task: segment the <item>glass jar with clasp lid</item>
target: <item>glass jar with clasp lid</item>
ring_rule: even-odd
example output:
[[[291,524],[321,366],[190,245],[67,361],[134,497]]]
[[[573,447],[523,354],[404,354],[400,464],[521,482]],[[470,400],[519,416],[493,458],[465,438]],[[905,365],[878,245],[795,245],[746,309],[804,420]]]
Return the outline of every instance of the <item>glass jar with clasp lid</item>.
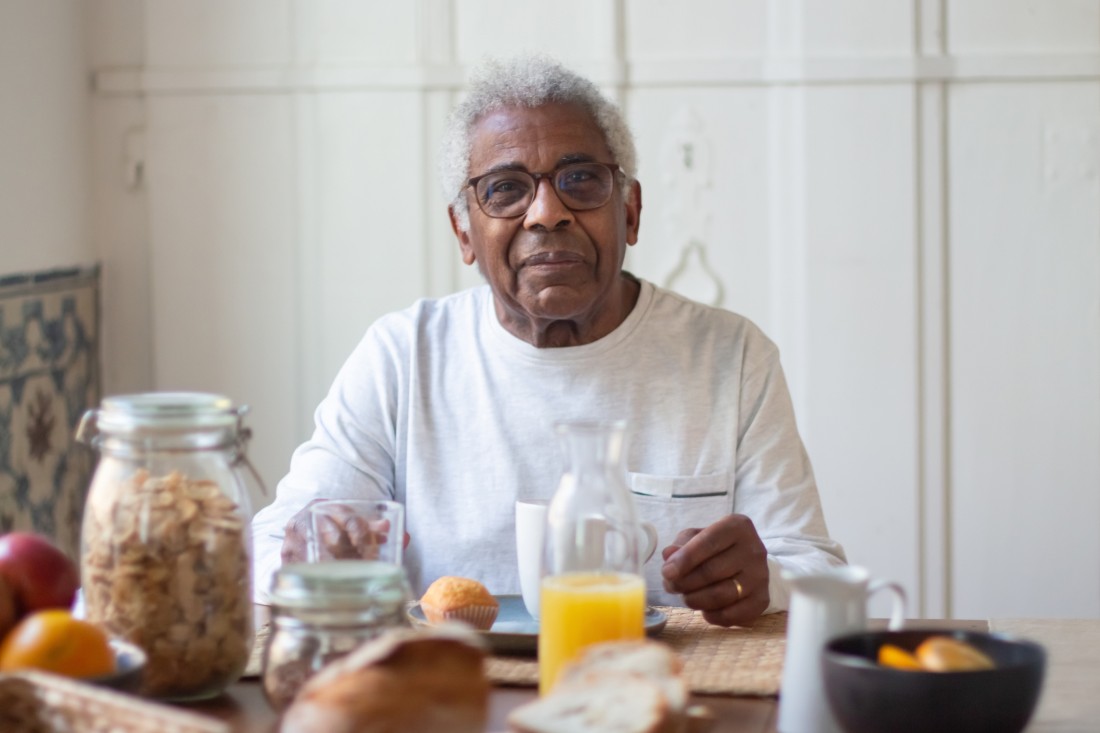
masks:
[[[241,424],[247,409],[218,394],[166,392],[108,397],[82,417],[76,437],[100,453],[84,507],[81,548],[82,593],[85,617],[112,635],[141,646],[148,658],[142,677],[141,694],[161,699],[186,700],[215,696],[240,677],[248,661],[253,643],[251,577],[250,496],[264,488],[245,456],[245,444],[251,433]]]
[[[328,663],[347,654],[363,643],[379,636],[388,630],[409,625],[406,611],[411,595],[404,571],[397,564],[370,560],[342,560],[326,562],[288,564],[278,570],[273,580],[271,594],[272,627],[263,655],[263,689],[268,700],[276,711],[283,711],[306,680]]]

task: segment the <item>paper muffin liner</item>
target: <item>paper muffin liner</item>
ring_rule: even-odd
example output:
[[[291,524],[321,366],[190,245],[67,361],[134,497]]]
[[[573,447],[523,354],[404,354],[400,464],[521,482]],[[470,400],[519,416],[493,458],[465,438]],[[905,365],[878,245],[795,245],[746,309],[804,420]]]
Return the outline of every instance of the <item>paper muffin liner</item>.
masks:
[[[471,605],[448,610],[441,610],[421,603],[426,618],[433,623],[440,623],[448,621],[465,623],[479,630],[486,631],[490,629],[495,621],[499,612],[499,605]]]

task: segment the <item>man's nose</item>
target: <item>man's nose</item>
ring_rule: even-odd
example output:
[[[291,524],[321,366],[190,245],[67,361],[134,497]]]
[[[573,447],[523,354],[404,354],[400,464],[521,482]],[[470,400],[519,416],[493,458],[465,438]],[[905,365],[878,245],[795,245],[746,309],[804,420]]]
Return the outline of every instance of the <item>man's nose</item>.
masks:
[[[552,230],[566,226],[574,221],[574,214],[561,200],[556,190],[550,181],[544,178],[537,181],[533,199],[524,217],[524,227],[528,229],[535,229]]]

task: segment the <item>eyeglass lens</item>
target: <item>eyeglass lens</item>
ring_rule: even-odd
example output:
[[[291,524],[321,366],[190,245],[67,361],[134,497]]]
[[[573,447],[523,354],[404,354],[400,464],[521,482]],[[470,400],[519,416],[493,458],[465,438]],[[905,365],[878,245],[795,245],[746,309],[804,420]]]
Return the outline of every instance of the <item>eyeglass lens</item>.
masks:
[[[504,170],[483,176],[476,182],[475,191],[480,207],[490,217],[506,218],[520,216],[526,212],[534,198],[538,182],[535,175],[522,170]],[[607,166],[595,163],[576,163],[564,166],[547,175],[563,204],[571,209],[582,210],[600,207],[608,201],[614,186],[614,174]]]

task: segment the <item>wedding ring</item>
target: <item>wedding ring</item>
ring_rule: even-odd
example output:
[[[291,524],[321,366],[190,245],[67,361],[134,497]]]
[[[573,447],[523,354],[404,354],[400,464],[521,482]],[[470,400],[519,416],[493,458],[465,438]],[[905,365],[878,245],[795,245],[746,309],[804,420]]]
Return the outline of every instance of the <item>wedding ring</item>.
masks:
[[[743,587],[740,581],[736,578],[731,578],[734,584],[737,591],[737,601],[741,600],[743,596]]]

